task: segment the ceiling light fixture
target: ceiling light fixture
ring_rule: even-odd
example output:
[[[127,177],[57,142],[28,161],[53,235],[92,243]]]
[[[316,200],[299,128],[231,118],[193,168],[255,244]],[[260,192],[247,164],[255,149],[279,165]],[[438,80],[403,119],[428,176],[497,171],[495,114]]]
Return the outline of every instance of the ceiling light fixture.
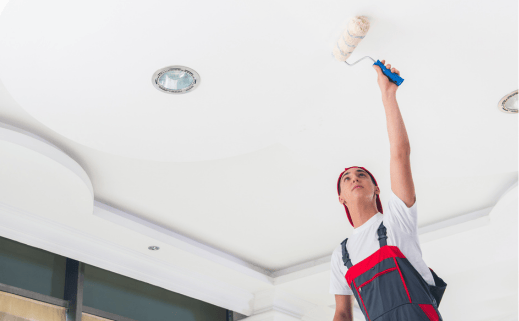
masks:
[[[158,250],[161,249],[157,246],[149,246],[148,249],[154,251],[154,250]]]
[[[505,96],[499,101],[498,105],[498,109],[503,112],[507,113],[516,114],[518,113],[518,90],[516,90]]]
[[[153,74],[152,81],[153,86],[159,90],[159,91],[171,94],[182,94],[190,92],[197,88],[200,83],[200,77],[198,73],[192,69],[184,66],[174,65],[176,66],[170,66],[160,69]]]

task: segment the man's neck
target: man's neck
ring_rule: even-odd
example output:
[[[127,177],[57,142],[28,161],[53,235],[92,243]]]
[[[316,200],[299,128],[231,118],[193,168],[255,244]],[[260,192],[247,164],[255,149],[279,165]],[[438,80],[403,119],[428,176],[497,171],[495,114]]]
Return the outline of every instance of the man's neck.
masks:
[[[353,205],[351,209],[348,205],[348,207],[354,226],[354,228],[357,228],[361,226],[379,212],[376,207],[374,207],[372,203],[368,206],[363,208]]]

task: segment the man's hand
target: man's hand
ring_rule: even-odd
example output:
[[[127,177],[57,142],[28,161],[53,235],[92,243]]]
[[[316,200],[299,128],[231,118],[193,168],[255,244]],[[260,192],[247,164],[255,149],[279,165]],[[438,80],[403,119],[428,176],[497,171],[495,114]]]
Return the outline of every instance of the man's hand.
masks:
[[[399,87],[399,86],[389,80],[387,76],[382,72],[381,68],[377,65],[373,65],[373,66],[377,72],[378,76],[378,79],[377,79],[382,95],[391,95],[395,96],[396,92]],[[397,69],[393,68],[391,70],[391,64],[385,64],[385,60],[381,60],[381,63],[388,69],[392,72],[398,74],[400,77],[400,73]]]

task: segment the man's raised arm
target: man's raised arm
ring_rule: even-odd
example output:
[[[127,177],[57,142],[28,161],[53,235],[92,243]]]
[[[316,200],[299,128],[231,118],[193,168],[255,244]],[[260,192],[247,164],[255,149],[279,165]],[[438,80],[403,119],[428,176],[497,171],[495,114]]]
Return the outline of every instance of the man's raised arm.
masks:
[[[391,188],[394,194],[400,198],[406,205],[409,209],[415,202],[416,198],[410,163],[410,145],[403,119],[400,112],[396,98],[396,93],[398,86],[390,81],[382,72],[379,66],[373,65],[378,74],[378,83],[381,90],[383,104],[385,109],[390,147],[390,166]],[[388,64],[386,68],[390,69],[393,73],[400,75],[399,71]],[[380,62],[385,65],[385,59]]]

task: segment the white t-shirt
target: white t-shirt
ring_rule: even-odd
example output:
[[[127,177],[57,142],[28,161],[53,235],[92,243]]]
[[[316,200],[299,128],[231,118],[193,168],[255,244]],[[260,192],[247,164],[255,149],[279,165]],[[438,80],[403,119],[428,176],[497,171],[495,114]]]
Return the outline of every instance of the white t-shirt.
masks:
[[[403,201],[396,196],[391,189],[391,194],[388,202],[388,206],[384,208],[384,214],[379,212],[372,217],[362,225],[354,229],[352,234],[348,239],[346,245],[352,264],[355,265],[372,254],[380,248],[377,231],[382,220],[386,229],[387,237],[387,245],[397,246],[416,270],[420,273],[426,282],[431,285],[435,285],[433,277],[427,265],[423,260],[417,232],[417,207],[416,200],[411,208],[408,208]],[[345,276],[348,269],[344,264],[342,257],[342,245],[339,243],[332,253],[331,262],[330,289],[329,290],[330,294],[348,295],[354,295],[346,281]]]

